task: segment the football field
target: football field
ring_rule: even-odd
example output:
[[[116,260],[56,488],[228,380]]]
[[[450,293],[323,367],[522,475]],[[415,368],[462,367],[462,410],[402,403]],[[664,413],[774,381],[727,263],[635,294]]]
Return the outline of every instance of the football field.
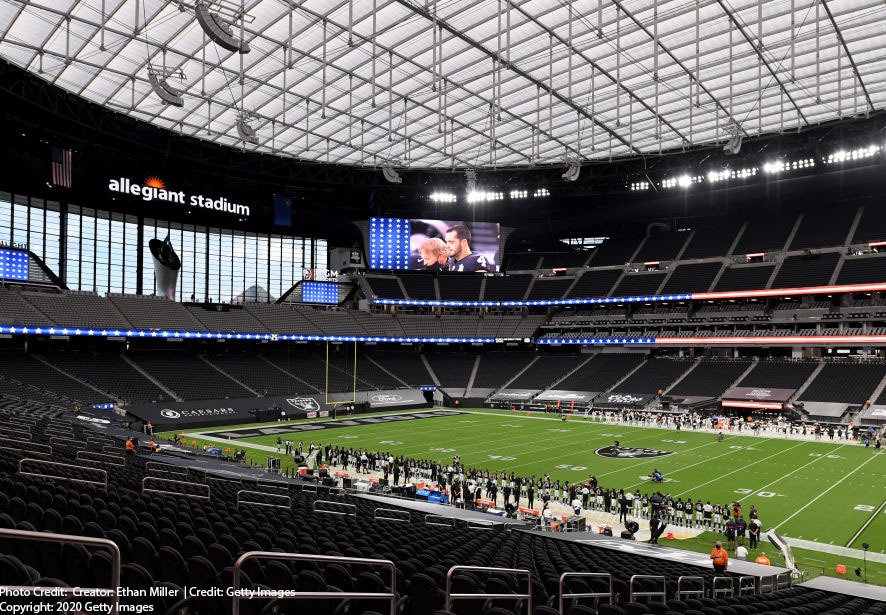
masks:
[[[557,416],[500,411],[478,410],[440,416],[373,423],[373,415],[306,423],[284,423],[238,426],[188,432],[188,440],[209,443],[229,442],[230,447],[245,448],[251,459],[263,465],[268,455],[275,455],[277,437],[303,442],[306,451],[309,442],[372,450],[449,463],[456,453],[467,466],[537,476],[544,474],[574,483],[596,474],[601,487],[652,492],[655,488],[679,498],[723,503],[741,501],[745,511],[754,503],[766,529],[773,527],[786,536],[831,545],[859,548],[862,543],[870,543],[872,553],[886,553],[886,490],[883,485],[886,455],[850,441],[814,441],[727,434],[721,443],[712,432],[666,430],[601,423],[572,416],[565,423]],[[664,474],[665,482],[654,486],[647,478],[656,467]],[[619,456],[610,456],[615,439],[620,443]],[[293,463],[284,456],[283,468]]]

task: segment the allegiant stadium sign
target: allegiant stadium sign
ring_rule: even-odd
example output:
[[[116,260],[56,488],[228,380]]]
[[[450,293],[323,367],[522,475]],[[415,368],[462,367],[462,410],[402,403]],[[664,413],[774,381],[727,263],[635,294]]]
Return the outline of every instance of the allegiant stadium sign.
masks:
[[[146,179],[144,185],[133,182],[130,178],[110,179],[108,189],[112,192],[140,197],[144,202],[161,201],[176,204],[215,210],[240,216],[250,216],[250,207],[244,204],[234,203],[223,197],[214,198],[202,195],[188,195],[183,191],[176,191],[167,189],[165,182],[157,177],[150,177]]]

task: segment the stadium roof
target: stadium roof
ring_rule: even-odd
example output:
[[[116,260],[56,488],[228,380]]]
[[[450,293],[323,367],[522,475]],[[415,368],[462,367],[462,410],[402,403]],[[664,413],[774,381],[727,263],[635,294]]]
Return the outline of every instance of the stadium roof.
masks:
[[[398,168],[477,169],[564,165],[583,161],[627,158],[726,142],[732,137],[791,131],[840,118],[869,114],[886,106],[886,5],[882,1],[754,0],[675,1],[659,0],[217,0],[180,0],[6,0],[0,3],[0,56],[79,96],[158,126],[222,144],[322,163]],[[201,10],[219,32],[219,21],[230,26],[227,39],[248,44],[249,53],[228,50],[210,38],[196,17]],[[163,104],[149,78],[151,73],[182,92],[183,106]],[[258,143],[243,141],[243,127],[254,132]]]

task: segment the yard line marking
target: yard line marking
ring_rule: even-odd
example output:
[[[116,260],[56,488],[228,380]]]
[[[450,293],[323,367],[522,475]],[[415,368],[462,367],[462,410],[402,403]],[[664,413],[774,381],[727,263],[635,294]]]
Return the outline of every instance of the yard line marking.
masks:
[[[849,541],[845,546],[849,548],[852,544],[863,532],[877,517],[886,506],[886,500],[879,506],[879,507],[871,516],[862,526],[858,531]]]
[[[676,494],[676,496],[681,496],[686,494],[695,489],[700,488],[717,481],[727,476],[740,472],[745,471],[747,467],[742,467],[727,473],[719,475],[715,478],[696,486],[689,490]],[[781,450],[769,456],[759,460],[755,463],[766,461],[783,453],[790,451],[799,446],[802,446],[806,442],[801,442],[789,448]],[[714,459],[719,459],[730,453],[724,453],[724,454],[714,458],[705,460],[676,471],[678,472],[699,465],[709,463]],[[736,452],[742,449],[729,449],[733,452]]]
[[[802,466],[796,468],[790,472],[764,486],[750,494],[747,495],[749,496],[757,494],[794,473],[822,459],[827,457],[823,455],[815,458],[813,460]],[[846,443],[838,446],[826,455],[832,454],[841,448],[847,446]]]
[[[827,489],[803,506],[790,516],[784,519],[772,529],[777,529],[786,523],[791,519],[796,516],[830,491],[836,487],[875,458],[873,455],[866,461],[844,476],[839,480],[833,484]]]

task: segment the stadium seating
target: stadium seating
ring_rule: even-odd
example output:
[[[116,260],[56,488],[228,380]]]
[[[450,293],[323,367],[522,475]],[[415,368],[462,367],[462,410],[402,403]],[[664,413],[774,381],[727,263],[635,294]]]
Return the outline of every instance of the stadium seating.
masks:
[[[607,390],[633,370],[644,360],[645,356],[639,353],[602,353],[596,355],[572,374],[557,382],[555,388],[566,390],[578,390],[596,392],[603,392]]]
[[[693,263],[681,264],[673,271],[662,289],[661,294],[668,294],[707,291],[722,268],[722,262],[704,262],[702,263]]]
[[[355,496],[305,488],[299,483],[278,483],[173,467],[165,470],[157,457],[130,457],[121,465],[105,465],[111,490],[82,483],[75,487],[64,478],[88,479],[92,469],[74,461],[76,449],[59,446],[57,460],[71,464],[66,467],[32,464],[57,480],[16,474],[17,455],[0,451],[0,527],[55,532],[109,539],[119,546],[123,565],[121,586],[133,588],[231,587],[234,560],[247,551],[270,551],[389,560],[395,567],[397,612],[407,615],[429,615],[442,607],[448,569],[454,565],[525,569],[532,575],[528,586],[507,575],[490,575],[478,570],[458,573],[452,578],[452,592],[509,594],[529,589],[538,615],[557,612],[561,573],[571,570],[611,574],[614,593],[613,607],[591,598],[567,600],[570,613],[765,613],[787,612],[805,615],[879,614],[883,611],[871,601],[801,587],[727,597],[679,597],[674,594],[679,576],[701,577],[710,588],[714,571],[682,562],[660,560],[531,532],[470,529],[464,525],[432,525],[392,501],[379,503]],[[2,583],[107,586],[110,561],[103,552],[51,543],[28,543],[2,538],[0,543]],[[245,561],[241,578],[244,587],[282,590],[383,592],[393,584],[389,572],[362,563],[290,561],[279,558]],[[280,613],[386,612],[386,604],[369,597],[341,603],[334,601],[249,600],[239,604],[243,614]],[[153,597],[122,597],[124,605],[150,604],[158,613],[230,611],[230,597],[165,595],[157,591]],[[629,602],[628,588],[633,575],[664,576],[668,602]],[[40,418],[32,432],[43,442],[45,430],[67,429],[90,450],[99,452],[106,441],[69,422]],[[454,611],[500,615],[526,612],[516,599],[459,603]],[[566,583],[570,593],[600,591],[594,581],[577,578]],[[405,522],[376,518],[376,508],[398,509]],[[351,507],[353,514],[326,514],[322,502]],[[147,477],[162,491],[142,494],[141,482]],[[239,500],[243,489],[252,493],[250,506]],[[186,496],[204,492],[209,486],[210,500]],[[181,482],[156,480],[175,475]]]
[[[597,297],[609,296],[613,287],[622,275],[622,269],[605,269],[603,270],[592,270],[584,273],[570,290],[566,298]]]
[[[668,261],[676,259],[680,254],[689,237],[689,233],[685,232],[655,232],[648,237],[633,260],[636,262],[661,261]]]
[[[632,261],[634,256],[643,240],[635,237],[627,237],[623,238],[611,238],[605,241],[593,251],[591,260],[588,265],[592,267],[597,267],[617,265],[624,265]]]
[[[792,250],[811,249],[833,246],[846,246],[848,233],[858,211],[858,207],[846,207],[844,208],[833,208],[823,212],[808,212],[804,214],[802,220],[788,249]]]
[[[665,390],[684,372],[691,366],[691,362],[681,359],[659,358],[661,359],[651,358],[624,380],[614,387],[613,391],[634,394],[656,394],[660,390]]]
[[[528,274],[516,274],[518,275],[498,276],[491,276],[486,279],[485,289],[483,299],[487,301],[518,301],[523,300],[530,284],[532,280],[532,276]]]
[[[791,288],[805,286],[825,286],[829,284],[832,275],[840,257],[840,253],[831,252],[822,254],[791,256],[784,260],[772,284],[772,288]]]
[[[128,403],[151,402],[170,397],[166,393],[128,363],[119,354],[59,353],[48,358],[52,363],[81,381],[88,382],[118,399]]]
[[[804,401],[829,402],[860,406],[866,402],[886,374],[886,364],[876,363],[839,362],[837,363],[826,363],[806,389],[798,398]]]
[[[536,357],[533,353],[521,352],[490,352],[482,355],[473,385],[476,388],[498,389],[505,384],[508,380],[521,371]]]
[[[751,265],[728,267],[722,274],[714,289],[716,291],[731,291],[760,289],[769,287],[768,282],[774,269],[774,265],[767,264],[765,265]]]
[[[695,367],[681,380],[666,393],[670,395],[679,396],[703,396],[718,398],[750,367],[751,361],[746,359],[725,361],[713,359],[714,360],[703,360]]]
[[[109,301],[92,293],[69,292],[61,293],[37,291],[21,291],[20,296],[45,315],[55,324],[64,327],[88,327],[118,329],[127,329],[131,326],[113,307]]]
[[[170,390],[183,399],[212,399],[254,397],[255,393],[247,389],[206,362],[195,356],[171,350],[140,350],[129,353],[130,360],[148,372]]]
[[[165,330],[202,331],[206,329],[183,304],[158,296],[124,295],[109,295],[108,299],[135,329],[142,330]]]
[[[726,256],[730,254],[729,250],[737,235],[738,227],[714,227],[712,228],[696,228],[681,256],[683,260],[706,258],[717,256]]]
[[[18,387],[10,387],[6,390],[13,394],[26,393],[28,388],[34,391],[46,392],[58,397],[57,401],[69,410],[75,402],[85,406],[95,403],[107,403],[114,400],[107,393],[91,388],[84,383],[68,376],[37,359],[17,351],[0,352],[0,373],[6,377],[8,386],[11,378],[20,383]],[[42,394],[36,397],[24,396],[31,399],[46,399]]]
[[[541,357],[528,369],[507,385],[507,388],[541,390],[549,388],[559,379],[573,370],[586,360],[586,357],[549,355]]]
[[[36,309],[22,297],[18,291],[0,287],[0,318],[4,324],[19,326],[50,326],[56,324]]]
[[[412,387],[417,387],[436,384],[435,383],[425,366],[422,356],[417,353],[408,353],[393,351],[373,352],[367,354],[368,358]]]
[[[795,218],[783,221],[761,220],[754,220],[747,223],[732,254],[741,255],[760,252],[775,252],[784,250],[789,236],[795,224]]]

